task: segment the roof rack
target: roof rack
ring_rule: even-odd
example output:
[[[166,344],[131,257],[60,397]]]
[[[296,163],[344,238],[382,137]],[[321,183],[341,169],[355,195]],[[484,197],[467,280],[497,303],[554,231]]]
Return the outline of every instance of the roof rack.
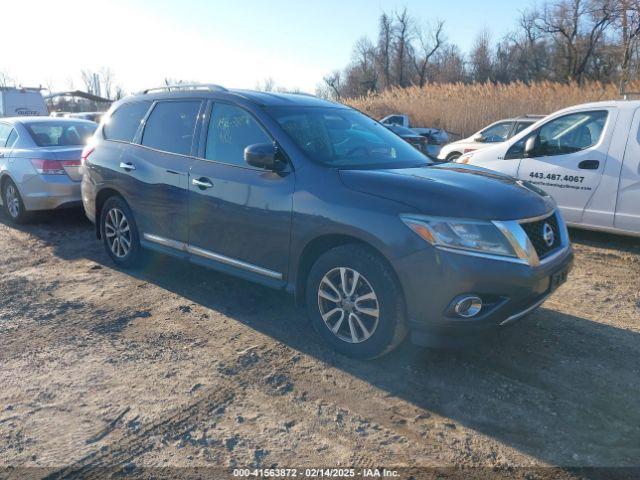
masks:
[[[141,92],[143,94],[147,94],[152,92],[159,91],[188,90],[200,90],[217,91],[221,91],[225,92],[228,91],[225,87],[215,84],[176,84],[172,85],[167,85],[159,87],[150,88],[146,89]]]

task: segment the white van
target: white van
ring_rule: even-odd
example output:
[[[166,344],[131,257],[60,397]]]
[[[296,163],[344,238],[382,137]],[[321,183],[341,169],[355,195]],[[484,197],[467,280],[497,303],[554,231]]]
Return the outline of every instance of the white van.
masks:
[[[0,117],[31,116],[39,116],[50,115],[39,89],[35,88],[0,87]]]
[[[606,101],[574,106],[551,114],[505,142],[463,155],[454,161],[460,163],[480,166],[511,175],[539,186],[555,199],[566,221],[570,225],[587,229],[600,230],[636,236],[640,236],[640,101]]]

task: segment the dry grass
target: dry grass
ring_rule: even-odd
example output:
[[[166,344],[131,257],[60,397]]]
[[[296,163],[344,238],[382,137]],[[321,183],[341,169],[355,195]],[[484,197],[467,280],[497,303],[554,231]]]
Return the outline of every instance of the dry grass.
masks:
[[[470,135],[484,126],[499,119],[526,114],[547,114],[565,107],[586,102],[620,98],[617,85],[593,82],[582,85],[541,82],[528,85],[521,83],[514,83],[506,85],[482,84],[429,84],[424,87],[393,88],[381,93],[344,101],[378,119],[392,113],[408,113],[413,125],[443,128],[454,134],[464,136]],[[628,87],[628,91],[640,91],[640,81]]]

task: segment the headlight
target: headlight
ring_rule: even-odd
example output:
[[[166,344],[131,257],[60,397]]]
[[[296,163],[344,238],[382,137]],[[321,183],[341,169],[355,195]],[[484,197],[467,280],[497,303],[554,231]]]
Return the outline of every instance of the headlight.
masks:
[[[510,242],[497,226],[488,221],[464,220],[452,218],[429,217],[416,215],[401,215],[402,221],[418,235],[432,245],[460,251],[475,252],[510,257],[517,257],[516,253]]]

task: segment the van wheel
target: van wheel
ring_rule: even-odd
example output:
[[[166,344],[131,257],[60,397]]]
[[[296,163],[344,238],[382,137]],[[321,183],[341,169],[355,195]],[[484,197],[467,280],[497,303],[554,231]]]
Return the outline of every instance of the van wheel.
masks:
[[[6,213],[13,222],[17,224],[21,224],[28,221],[29,217],[17,187],[13,181],[8,177],[3,183],[2,188],[2,197],[4,209]]]
[[[113,261],[118,265],[125,268],[131,268],[136,266],[140,261],[142,255],[138,232],[134,217],[130,209],[124,200],[116,195],[106,200],[102,208],[100,221],[101,235],[105,249]]]
[[[306,293],[306,302],[309,315],[314,327],[333,348],[342,354],[356,359],[372,359],[388,353],[399,345],[407,333],[405,309],[402,291],[393,271],[379,255],[365,247],[352,244],[335,247],[324,254],[315,262],[307,278]]]
[[[451,161],[450,162],[455,160],[461,156],[461,153],[459,152],[451,152],[446,158],[447,161]]]

